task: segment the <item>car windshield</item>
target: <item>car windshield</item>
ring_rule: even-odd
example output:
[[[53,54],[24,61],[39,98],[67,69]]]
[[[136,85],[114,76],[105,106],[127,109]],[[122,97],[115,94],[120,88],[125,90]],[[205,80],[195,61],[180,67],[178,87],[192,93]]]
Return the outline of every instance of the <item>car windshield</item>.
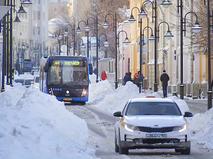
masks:
[[[51,85],[52,84],[65,84],[70,85],[75,84],[73,85],[83,84],[87,84],[88,82],[87,67],[79,66],[65,65],[61,65],[59,66],[51,66],[49,69],[48,79],[48,83]]]
[[[130,102],[126,112],[127,117],[129,115],[176,115],[180,116],[181,114],[180,110],[176,104],[177,103],[169,102]]]
[[[39,77],[35,77],[35,83],[39,83]]]

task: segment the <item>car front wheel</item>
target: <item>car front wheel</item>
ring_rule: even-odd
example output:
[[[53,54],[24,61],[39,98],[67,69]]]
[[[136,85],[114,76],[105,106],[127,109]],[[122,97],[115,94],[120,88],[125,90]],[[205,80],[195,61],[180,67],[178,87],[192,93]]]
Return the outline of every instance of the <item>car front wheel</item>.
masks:
[[[185,155],[189,155],[190,153],[190,148],[186,148],[188,149],[180,150],[181,154]]]
[[[119,154],[126,154],[127,155],[129,150],[127,149],[129,148],[124,148],[121,146],[120,135],[119,133]]]
[[[191,148],[189,147],[185,149],[175,149],[175,152],[179,152],[184,155],[189,155],[191,151]]]
[[[115,151],[116,153],[119,152],[119,146],[117,144],[116,132],[115,134]]]

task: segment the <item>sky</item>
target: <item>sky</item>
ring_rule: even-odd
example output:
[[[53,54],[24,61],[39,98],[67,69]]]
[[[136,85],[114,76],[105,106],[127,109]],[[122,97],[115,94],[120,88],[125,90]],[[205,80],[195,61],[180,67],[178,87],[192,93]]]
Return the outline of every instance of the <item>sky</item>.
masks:
[[[42,93],[37,89],[32,87],[26,88],[15,82],[13,87],[7,86],[5,92],[0,93],[0,119],[0,159],[44,159],[48,158],[55,159],[67,159],[71,157],[73,159],[98,159],[95,155],[95,148],[90,141],[91,140],[86,121],[76,116],[65,108],[63,102],[59,102],[54,96]],[[142,98],[152,95],[161,98],[160,93],[153,93],[146,90],[145,93],[138,93],[138,87],[129,81],[125,86],[121,86],[116,89],[106,80],[95,83],[96,77],[95,75],[90,75],[89,101],[85,104],[87,105],[112,114],[117,111],[121,111],[128,99],[141,97]],[[212,108],[206,112],[201,114],[194,114],[192,118],[187,118],[189,125],[192,140],[207,149],[213,149],[213,115]],[[182,112],[189,111],[189,108],[184,100],[181,100],[174,96],[169,95],[168,98],[171,98],[177,102]],[[26,79],[29,75],[25,75]]]

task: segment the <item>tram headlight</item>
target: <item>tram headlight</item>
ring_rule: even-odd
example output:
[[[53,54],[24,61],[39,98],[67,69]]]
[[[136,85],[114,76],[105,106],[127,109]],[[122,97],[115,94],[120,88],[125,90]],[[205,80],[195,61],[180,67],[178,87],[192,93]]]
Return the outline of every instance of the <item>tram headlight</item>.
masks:
[[[87,94],[87,90],[85,89],[83,89],[81,96],[86,96]]]

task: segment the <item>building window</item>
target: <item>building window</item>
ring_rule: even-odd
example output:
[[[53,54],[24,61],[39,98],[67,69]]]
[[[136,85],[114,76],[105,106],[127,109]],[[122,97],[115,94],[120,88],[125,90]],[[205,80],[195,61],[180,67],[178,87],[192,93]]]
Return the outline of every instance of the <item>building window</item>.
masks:
[[[43,12],[43,20],[45,20],[45,12]]]
[[[24,32],[25,30],[24,29],[24,25],[22,25],[22,30],[20,31]]]
[[[40,35],[40,27],[38,27],[38,35]]]
[[[35,35],[35,27],[33,27],[33,35]]]
[[[38,20],[40,20],[40,11],[38,11]]]
[[[53,12],[56,12],[56,8],[53,8]]]
[[[35,20],[35,12],[33,10],[32,15],[32,19]]]
[[[40,0],[38,0],[38,4],[40,5]]]

